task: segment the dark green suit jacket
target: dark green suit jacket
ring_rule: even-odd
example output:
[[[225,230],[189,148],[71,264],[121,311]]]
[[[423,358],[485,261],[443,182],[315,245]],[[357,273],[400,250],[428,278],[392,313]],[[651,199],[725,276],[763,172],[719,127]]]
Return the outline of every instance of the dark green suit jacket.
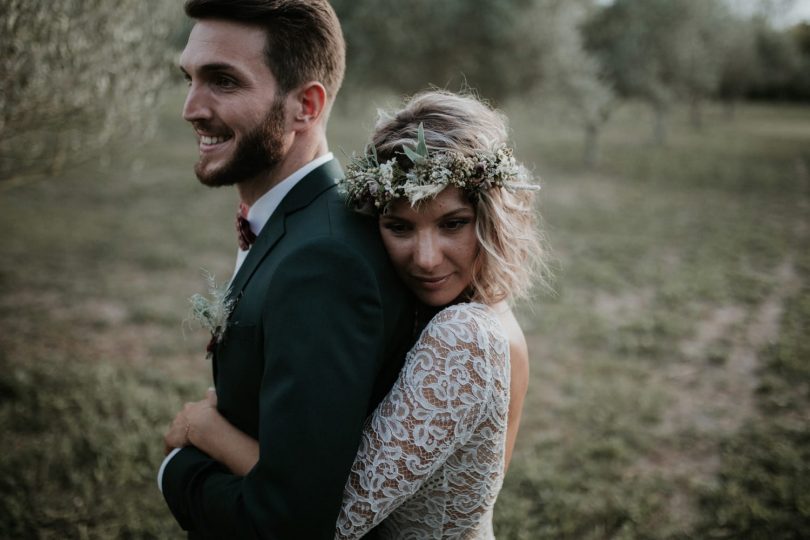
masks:
[[[363,422],[391,387],[413,340],[413,299],[396,277],[381,243],[375,220],[349,211],[334,182],[343,173],[334,159],[306,176],[287,195],[259,235],[232,284],[231,294],[236,300],[224,338],[214,351],[213,370],[220,413],[238,428],[260,441],[260,460],[245,478],[232,475],[221,465],[194,447],[183,448],[168,464],[163,475],[163,494],[178,523],[194,537],[215,538],[333,539],[345,481],[359,444]]]

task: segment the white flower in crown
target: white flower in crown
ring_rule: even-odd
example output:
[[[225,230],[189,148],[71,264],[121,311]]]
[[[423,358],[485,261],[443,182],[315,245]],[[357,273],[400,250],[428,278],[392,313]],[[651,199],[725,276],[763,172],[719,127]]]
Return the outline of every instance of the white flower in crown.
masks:
[[[369,145],[362,157],[353,156],[351,162],[347,165],[345,178],[339,180],[339,187],[347,197],[347,201],[358,209],[383,211],[391,201],[400,198],[407,198],[411,204],[434,197],[448,186],[455,186],[473,195],[485,190],[497,187],[512,190],[539,190],[540,186],[528,182],[529,177],[524,168],[517,163],[510,148],[502,145],[491,152],[477,152],[468,157],[456,152],[440,152],[430,155],[426,144],[423,126],[420,122],[417,132],[417,143],[415,148],[403,147],[403,154],[413,164],[407,171],[403,170],[396,159],[391,159],[380,165],[374,146]]]
[[[394,168],[395,160],[390,160],[379,166],[380,177],[380,181],[385,185],[390,186],[394,179]]]

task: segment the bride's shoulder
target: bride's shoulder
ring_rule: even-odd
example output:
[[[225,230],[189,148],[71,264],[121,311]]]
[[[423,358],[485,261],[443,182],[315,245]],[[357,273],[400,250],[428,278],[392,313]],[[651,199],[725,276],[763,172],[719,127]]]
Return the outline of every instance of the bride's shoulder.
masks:
[[[430,321],[422,334],[443,341],[456,341],[468,342],[485,340],[497,346],[508,340],[506,333],[500,322],[498,317],[489,306],[479,303],[470,302],[455,304],[447,307],[438,312]]]
[[[444,308],[434,315],[431,324],[436,324],[452,320],[477,322],[482,321],[490,322],[495,321],[495,313],[485,304],[473,302],[464,302],[451,305]]]

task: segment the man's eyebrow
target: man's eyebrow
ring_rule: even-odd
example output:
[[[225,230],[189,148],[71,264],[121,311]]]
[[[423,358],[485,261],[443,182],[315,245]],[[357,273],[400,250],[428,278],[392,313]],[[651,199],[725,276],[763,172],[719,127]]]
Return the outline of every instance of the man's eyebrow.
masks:
[[[217,73],[222,72],[227,72],[235,74],[238,74],[238,69],[231,64],[225,63],[209,63],[211,64],[206,64],[200,67],[198,70],[201,74]],[[182,65],[178,67],[185,75],[189,75],[185,68]]]
[[[209,63],[211,64],[206,64],[200,67],[200,72],[224,72],[222,71],[234,72],[238,71],[236,67],[230,64],[226,63]]]

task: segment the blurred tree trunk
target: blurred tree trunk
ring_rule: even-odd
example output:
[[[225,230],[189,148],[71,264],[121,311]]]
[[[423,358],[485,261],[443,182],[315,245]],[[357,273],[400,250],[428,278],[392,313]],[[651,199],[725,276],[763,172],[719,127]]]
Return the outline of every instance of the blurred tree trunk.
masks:
[[[690,101],[690,122],[693,129],[700,131],[703,127],[703,99],[697,95],[693,95]]]
[[[736,115],[738,104],[738,99],[728,99],[724,101],[724,107],[726,118],[727,120],[732,121],[736,119]]]
[[[665,146],[667,139],[667,107],[662,103],[654,103],[653,108],[654,118],[652,140],[655,145],[660,146]]]
[[[599,146],[600,127],[594,124],[590,124],[585,127],[585,140],[583,160],[585,165],[590,169],[596,168],[600,157]]]

